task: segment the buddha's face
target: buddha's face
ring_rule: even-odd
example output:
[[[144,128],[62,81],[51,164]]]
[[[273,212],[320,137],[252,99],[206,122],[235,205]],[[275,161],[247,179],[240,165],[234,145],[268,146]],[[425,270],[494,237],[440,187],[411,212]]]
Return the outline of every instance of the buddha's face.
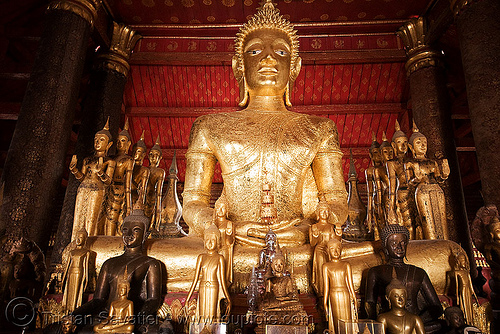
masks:
[[[399,137],[393,140],[393,147],[395,151],[396,155],[405,154],[407,153],[408,149],[408,139],[405,137]]]
[[[158,166],[160,161],[162,157],[160,152],[156,150],[151,150],[149,153],[149,159],[151,166],[155,166],[156,167]]]
[[[280,257],[276,257],[278,258],[273,259],[272,264],[272,268],[275,273],[283,273],[284,267],[284,262],[282,258]]]
[[[108,148],[109,142],[109,138],[104,134],[96,134],[94,140],[94,149],[98,152],[106,152],[109,147]]]
[[[413,142],[412,146],[413,148],[414,154],[417,156],[422,156],[426,154],[427,150],[427,139],[424,137],[417,137]]]
[[[86,238],[87,238],[85,233],[78,233],[75,240],[77,246],[81,246],[85,244]]]
[[[342,250],[342,244],[339,242],[328,243],[328,249],[330,256],[330,258],[335,259],[340,259]]]
[[[490,235],[493,241],[499,241],[500,239],[500,223],[493,223],[490,227]]]
[[[250,95],[269,96],[275,96],[282,95],[290,78],[291,58],[291,48],[289,38],[285,33],[278,30],[270,29],[260,29],[250,33],[246,38],[243,47],[243,53],[244,75]]]
[[[318,211],[318,215],[319,219],[326,220],[329,216],[329,207],[325,206],[321,206]]]
[[[394,151],[392,147],[393,146],[385,146],[381,148],[381,154],[382,160],[387,162],[388,161],[393,159],[394,157]]]
[[[464,326],[465,325],[465,321],[463,313],[461,311],[457,310],[448,314],[448,315],[446,318],[452,328],[459,328]]]
[[[61,329],[62,333],[73,333],[76,327],[73,323],[73,318],[68,316],[69,317],[63,317],[63,319],[61,325]]]
[[[144,159],[146,152],[144,148],[137,146],[134,150],[134,160],[137,161],[142,161]]]
[[[393,234],[388,237],[386,241],[385,247],[387,251],[388,256],[391,258],[397,258],[402,259],[406,255],[406,251],[408,242],[408,240],[405,234],[397,233],[398,234]]]
[[[204,238],[205,248],[210,251],[216,250],[217,248],[218,243],[218,239],[216,235],[213,233],[207,233]]]
[[[391,307],[401,308],[401,309],[405,307],[407,297],[407,293],[406,289],[400,288],[394,288],[396,289],[392,289],[389,293],[389,297],[388,298],[391,305]]]
[[[375,163],[381,162],[382,160],[382,158],[381,153],[379,148],[370,148],[369,153],[371,160]]]
[[[118,137],[116,146],[118,151],[121,152],[128,152],[131,142],[128,138],[128,137],[123,135],[119,135]]]
[[[460,254],[457,259],[458,265],[461,268],[466,268],[467,266],[467,261],[466,257],[462,254]]]
[[[125,297],[128,295],[128,288],[127,284],[120,284],[119,291],[120,296]]]
[[[144,240],[145,232],[144,223],[140,222],[129,221],[124,222],[122,226],[122,236],[124,244],[128,248],[133,248],[141,246]]]
[[[223,204],[218,204],[215,209],[216,211],[216,216],[219,217],[226,217],[227,211],[226,206]]]

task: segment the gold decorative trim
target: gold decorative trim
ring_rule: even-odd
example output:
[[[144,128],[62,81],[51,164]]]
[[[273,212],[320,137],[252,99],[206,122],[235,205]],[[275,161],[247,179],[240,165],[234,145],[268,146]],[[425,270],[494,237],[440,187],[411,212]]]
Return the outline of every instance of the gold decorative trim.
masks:
[[[474,2],[474,0],[450,0],[450,8],[455,17],[457,17],[462,10],[467,6]]]
[[[98,68],[106,68],[121,73],[126,77],[131,69],[128,61],[133,50],[137,42],[142,36],[126,25],[113,22],[113,33],[110,48],[108,53],[98,56]]]
[[[434,66],[439,66],[441,63],[439,53],[429,47],[426,43],[426,37],[427,27],[425,19],[423,17],[419,17],[406,22],[396,33],[400,37],[404,44],[407,57],[407,61],[405,67],[408,76],[415,71],[422,68]]]
[[[102,3],[102,0],[57,0],[50,3],[46,11],[59,10],[69,11],[83,18],[90,24],[92,29],[97,16],[97,13]]]

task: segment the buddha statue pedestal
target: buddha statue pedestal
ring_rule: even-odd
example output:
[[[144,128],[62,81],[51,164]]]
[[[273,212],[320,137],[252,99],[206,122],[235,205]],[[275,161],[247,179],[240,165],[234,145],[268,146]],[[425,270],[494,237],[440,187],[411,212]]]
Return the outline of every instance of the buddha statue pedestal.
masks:
[[[145,254],[164,262],[168,274],[167,287],[169,292],[185,292],[189,290],[192,280],[192,274],[189,269],[195,269],[197,257],[203,249],[203,239],[199,237],[186,237],[171,239],[147,239],[144,245]],[[449,258],[463,250],[459,245],[454,242],[445,240],[419,240],[417,241],[410,241],[407,250],[408,263],[420,267],[426,271],[438,295],[446,294],[446,272],[453,270]],[[359,292],[363,272],[369,268],[383,263],[381,243],[367,241],[362,243],[348,242],[343,243],[342,258],[351,264],[354,286],[355,290]],[[296,286],[300,293],[312,294],[313,292],[310,282],[310,272],[313,250],[310,244],[287,248],[287,261],[293,264],[293,275]],[[234,272],[234,282],[230,288],[230,293],[243,293],[250,276],[252,269],[259,257],[260,248],[247,247],[236,244],[234,248],[233,268]],[[105,260],[123,253],[122,237],[99,236],[87,238],[90,250],[97,253],[96,268],[98,272]]]

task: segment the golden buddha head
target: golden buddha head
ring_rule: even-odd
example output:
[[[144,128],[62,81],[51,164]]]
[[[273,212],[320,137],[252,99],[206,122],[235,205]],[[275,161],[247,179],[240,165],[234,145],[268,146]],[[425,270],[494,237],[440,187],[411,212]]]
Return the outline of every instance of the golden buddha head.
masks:
[[[150,150],[148,157],[150,162],[150,165],[157,168],[162,158],[162,153],[160,145],[160,137],[158,136],[154,145]]]
[[[103,152],[107,153],[107,152],[112,145],[113,144],[112,137],[112,136],[109,130],[109,116],[105,125],[102,130],[98,131],[95,135],[94,140],[94,148],[96,152]]]
[[[427,138],[423,134],[419,132],[419,130],[416,125],[414,121],[413,124],[413,132],[409,140],[409,147],[412,152],[414,157],[422,157],[426,155],[427,151]]]
[[[267,247],[271,249],[275,249],[277,246],[277,237],[275,233],[270,228],[265,237],[265,243]]]
[[[67,315],[63,317],[61,321],[61,332],[64,334],[68,334],[72,333],[76,330],[75,319],[76,321],[75,316],[71,315]]]
[[[408,150],[408,139],[406,135],[400,128],[399,122],[396,119],[395,127],[395,131],[392,138],[392,142],[391,144],[393,147],[394,151],[396,155],[406,155],[406,154]]]
[[[285,104],[291,105],[289,97],[291,85],[297,77],[301,66],[301,60],[298,54],[299,43],[297,34],[290,22],[283,17],[275,7],[271,0],[266,0],[255,15],[241,28],[235,41],[235,49],[236,53],[232,61],[232,65],[235,76],[240,86],[240,106],[245,106],[248,101],[249,96],[285,96]]]
[[[469,264],[467,260],[467,257],[462,251],[455,256],[455,269],[460,269],[469,270]]]
[[[129,125],[128,117],[125,122],[125,124],[123,130],[119,133],[116,146],[118,151],[120,152],[127,153],[130,147],[131,143],[131,137],[128,131]]]
[[[396,278],[393,278],[386,288],[386,297],[390,304],[391,308],[395,307],[400,309],[404,309],[406,304],[407,296],[407,290],[405,286],[401,281]]]
[[[271,266],[273,273],[273,274],[278,275],[278,276],[284,272],[285,266],[285,258],[281,251],[277,251],[272,259]]]
[[[330,207],[328,203],[326,201],[322,200],[318,203],[318,205],[316,211],[316,215],[318,220],[324,220],[322,221],[328,220],[330,213]]]
[[[75,242],[77,246],[84,246],[86,242],[88,237],[88,233],[85,228],[83,228],[79,230],[76,235]]]
[[[144,141],[144,131],[143,131],[139,140],[134,145],[132,149],[133,151],[133,157],[136,162],[140,162],[142,165],[142,162],[145,157],[147,149],[146,145]]]
[[[493,217],[490,223],[487,227],[490,237],[493,242],[498,241],[500,241],[500,221],[498,217],[496,216],[494,217]]]
[[[206,249],[210,251],[215,251],[219,249],[220,242],[221,238],[221,235],[219,230],[216,225],[212,224],[204,231],[204,244]]]
[[[341,258],[342,246],[342,241],[336,238],[333,238],[328,241],[327,245],[328,253],[330,257],[330,259],[335,259],[337,260]]]
[[[119,278],[117,284],[118,292],[121,297],[127,297],[130,289],[130,284],[128,280],[128,271],[126,266],[125,269],[123,276]]]
[[[214,218],[227,218],[227,204],[223,195],[221,195],[216,201],[214,205]]]
[[[369,153],[370,159],[374,162],[372,163],[377,163],[381,162],[380,144],[378,142],[376,138],[376,136],[374,132],[372,132],[372,143],[369,149]]]
[[[394,157],[394,151],[393,146],[389,142],[386,136],[385,132],[383,132],[382,142],[380,145],[380,152],[382,161],[385,162],[392,160]]]

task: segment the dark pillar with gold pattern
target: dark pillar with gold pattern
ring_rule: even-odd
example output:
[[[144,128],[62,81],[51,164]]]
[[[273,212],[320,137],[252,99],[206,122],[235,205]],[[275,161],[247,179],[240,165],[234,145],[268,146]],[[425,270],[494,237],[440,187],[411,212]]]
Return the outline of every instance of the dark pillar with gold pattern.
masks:
[[[500,6],[499,0],[463,1],[453,1],[452,8],[455,13],[466,83],[469,110],[481,178],[483,199],[486,205],[493,204],[500,208],[500,133],[499,129],[500,119]]]
[[[78,138],[75,150],[79,163],[78,168],[81,168],[81,163],[85,157],[92,155],[93,151],[93,141],[95,133],[102,129],[108,117],[110,121],[110,131],[116,139],[118,132],[123,95],[125,86],[130,68],[128,61],[133,48],[141,36],[123,24],[114,23],[111,44],[109,51],[98,56],[90,80],[89,90],[83,103],[82,114],[82,123],[78,133]],[[74,213],[77,190],[80,184],[71,173],[68,183],[52,257],[52,263],[60,263],[63,249],[71,240]]]
[[[451,0],[451,8],[454,13],[459,37],[463,67],[465,76],[469,111],[481,179],[482,193],[485,206],[494,205],[500,208],[500,86],[500,2],[496,0]],[[500,280],[494,278],[490,283],[492,304],[494,319],[492,323],[491,333],[500,333]]]
[[[4,189],[0,218],[0,228],[4,228],[10,240],[25,236],[36,242],[43,250],[47,247],[52,226],[51,216],[53,212],[56,195],[60,186],[71,129],[74,117],[85,58],[91,31],[101,0],[62,0],[50,3],[45,19],[46,23],[14,133],[8,153],[2,178]]]
[[[440,54],[428,46],[425,41],[426,29],[426,21],[422,18],[409,20],[398,32],[405,45],[408,59],[405,66],[410,83],[410,89],[413,117],[418,129],[428,138],[428,157],[432,159],[448,159],[451,171],[448,179],[441,186],[445,194],[447,213],[449,239],[458,243],[466,250],[473,269],[475,267],[464,197],[454,137],[444,68],[441,65]]]

